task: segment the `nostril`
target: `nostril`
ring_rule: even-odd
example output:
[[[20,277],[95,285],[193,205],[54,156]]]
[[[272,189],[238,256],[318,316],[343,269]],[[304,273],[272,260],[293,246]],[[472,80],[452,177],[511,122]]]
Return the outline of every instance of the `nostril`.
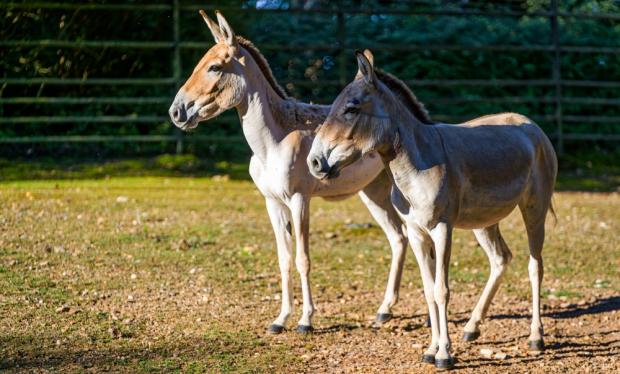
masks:
[[[179,109],[175,109],[173,112],[173,116],[174,120],[177,120],[178,122],[180,115],[180,113]]]
[[[319,159],[315,157],[316,158],[313,158],[311,162],[312,166],[312,168],[316,171],[320,171],[321,167],[321,163]]]

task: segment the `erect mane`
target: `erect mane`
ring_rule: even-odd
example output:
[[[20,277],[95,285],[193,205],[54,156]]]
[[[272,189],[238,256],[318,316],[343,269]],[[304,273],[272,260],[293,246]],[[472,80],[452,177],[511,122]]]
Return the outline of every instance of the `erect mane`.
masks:
[[[240,36],[236,36],[237,41],[253,58],[266,79],[270,85],[279,96],[283,99],[290,99],[285,90],[278,84],[275,78],[267,61],[260,51],[254,46],[252,42]]]
[[[429,115],[423,103],[419,101],[412,91],[407,86],[404,82],[391,74],[376,68],[374,69],[378,79],[386,85],[403,103],[419,121],[425,124],[434,124]]]

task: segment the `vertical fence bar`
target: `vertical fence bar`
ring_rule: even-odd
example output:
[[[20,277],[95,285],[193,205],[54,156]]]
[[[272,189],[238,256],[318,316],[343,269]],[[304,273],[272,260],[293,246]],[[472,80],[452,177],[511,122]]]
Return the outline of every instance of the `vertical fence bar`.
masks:
[[[556,143],[558,154],[562,155],[564,152],[563,125],[562,96],[562,81],[561,66],[560,33],[558,19],[558,0],[551,0],[551,39],[554,49],[553,53],[552,72],[552,78],[554,82],[555,92],[555,115],[554,115],[556,123]]]
[[[173,86],[175,91],[180,87],[182,71],[180,49],[180,11],[179,0],[173,0],[172,9],[173,31],[173,44],[174,42],[172,61],[173,78],[174,78]],[[183,138],[184,136],[182,132],[179,128],[175,128],[176,148],[176,154],[180,154],[183,153]]]
[[[341,88],[345,86],[347,82],[346,63],[346,57],[345,53],[346,45],[346,30],[344,13],[342,11],[342,1],[338,1],[337,24],[337,34],[339,49],[340,49],[338,59],[339,85],[340,83]]]

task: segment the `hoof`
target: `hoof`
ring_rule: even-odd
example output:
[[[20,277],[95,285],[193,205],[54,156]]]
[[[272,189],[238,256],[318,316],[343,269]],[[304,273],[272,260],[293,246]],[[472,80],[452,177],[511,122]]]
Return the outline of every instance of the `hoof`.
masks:
[[[464,340],[462,341],[470,342],[475,340],[480,337],[480,333],[479,331],[469,332],[465,331],[462,338]]]
[[[542,339],[538,340],[529,340],[528,342],[528,346],[530,351],[543,351],[544,349],[544,343]]]
[[[453,368],[454,368],[454,360],[453,358],[450,358],[446,359],[435,359],[435,365],[436,369],[441,370],[449,370]]]
[[[375,322],[380,325],[385,323],[389,321],[393,318],[393,314],[389,313],[378,313],[376,317]]]
[[[310,325],[298,325],[297,330],[298,333],[305,334],[309,334],[313,332],[314,330],[314,328]]]
[[[429,328],[431,327],[431,320],[429,316],[427,316],[426,323],[426,327]]]
[[[422,362],[424,363],[431,364],[435,364],[435,359],[434,355],[428,354],[423,354],[422,357]]]
[[[273,324],[268,327],[267,332],[270,334],[279,334],[283,332],[284,330],[284,326],[276,324]]]

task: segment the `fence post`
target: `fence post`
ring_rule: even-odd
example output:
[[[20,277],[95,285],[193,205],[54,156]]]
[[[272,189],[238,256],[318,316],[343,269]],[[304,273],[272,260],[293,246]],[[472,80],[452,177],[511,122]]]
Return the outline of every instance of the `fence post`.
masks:
[[[176,92],[180,85],[182,69],[181,65],[180,46],[180,11],[179,0],[173,0],[172,9],[173,31],[173,56],[172,60],[173,80],[173,86]],[[176,150],[176,154],[180,154],[183,153],[183,133],[179,128],[175,128]]]
[[[344,14],[342,11],[342,1],[338,1],[337,24],[337,32],[338,44],[340,49],[338,59],[339,79],[339,83],[341,86],[341,88],[345,86],[347,82],[346,63],[346,57],[345,52],[346,44],[346,32]]]
[[[555,92],[555,115],[554,115],[556,122],[556,142],[558,154],[562,155],[564,153],[563,124],[562,97],[562,85],[561,64],[560,33],[558,19],[558,0],[551,0],[551,36],[554,49],[553,55],[552,72],[552,78],[554,82]]]

